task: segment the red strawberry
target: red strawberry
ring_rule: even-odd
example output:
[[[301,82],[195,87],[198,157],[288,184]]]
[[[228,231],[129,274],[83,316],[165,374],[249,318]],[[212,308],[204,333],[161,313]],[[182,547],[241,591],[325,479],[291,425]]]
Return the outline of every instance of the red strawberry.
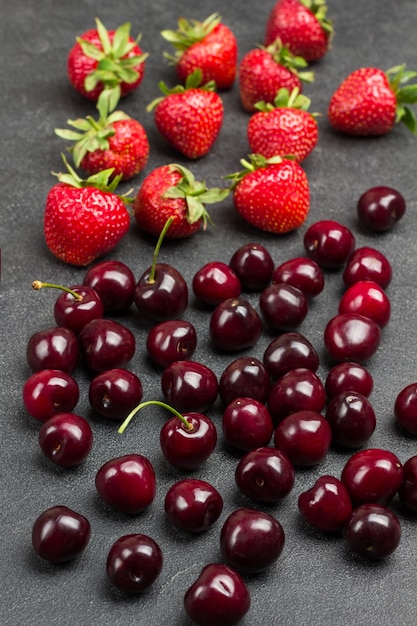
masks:
[[[309,62],[315,61],[323,57],[329,48],[333,32],[332,21],[326,18],[327,8],[325,0],[279,0],[274,6],[268,17],[266,29],[265,45],[270,45],[278,37],[295,55],[299,55]]]
[[[136,196],[133,206],[136,220],[140,229],[155,236],[160,235],[168,219],[172,216],[173,220],[165,236],[166,239],[179,239],[188,237],[198,230],[201,226],[205,227],[209,217],[204,205],[219,202],[229,194],[229,189],[207,188],[204,182],[197,182],[192,173],[184,167],[177,164],[170,164],[161,166],[153,170],[144,180]]]
[[[130,225],[130,217],[125,205],[126,199],[114,193],[120,178],[115,178],[110,185],[108,180],[113,170],[106,170],[84,181],[80,179],[72,168],[65,162],[69,173],[57,174],[59,182],[52,187],[47,196],[44,217],[44,234],[46,243],[50,251],[58,258],[67,263],[78,266],[86,266],[99,257],[111,251],[125,235]]]
[[[82,168],[89,174],[95,174],[105,169],[113,168],[112,177],[121,176],[122,180],[130,179],[140,172],[146,165],[149,154],[149,143],[145,130],[141,124],[121,111],[116,111],[108,114],[108,100],[99,101],[97,106],[99,113],[98,121],[89,116],[83,119],[68,120],[68,124],[75,129],[55,129],[55,133],[60,137],[75,142],[70,149],[73,155],[75,165]]]
[[[310,105],[310,99],[302,95],[296,87],[290,94],[287,89],[279,90],[273,105],[261,102],[256,105],[258,112],[251,116],[248,123],[247,130],[248,141],[252,152],[270,158],[277,155],[282,156],[290,156],[299,162],[306,158],[318,143],[318,127],[314,114],[307,111]]]
[[[196,69],[200,69],[202,73],[202,81],[206,83],[212,80],[216,83],[216,88],[220,90],[231,88],[235,79],[238,53],[236,37],[230,29],[222,23],[220,14],[214,13],[202,22],[194,20],[188,21],[183,18],[178,20],[178,31],[164,30],[160,34],[176,48],[176,52],[174,56],[168,54],[164,55],[175,65],[179,80],[184,83],[189,75],[193,73]]]
[[[264,231],[282,234],[294,230],[303,224],[308,214],[310,201],[309,183],[306,174],[299,164],[292,160],[276,157],[267,160],[260,155],[250,155],[250,162],[244,160],[240,161],[245,168],[242,172],[229,176],[233,181],[232,187],[234,206],[243,219],[253,226]]]
[[[188,77],[185,86],[179,85],[169,90],[163,82],[159,84],[161,91],[166,95],[153,101],[148,107],[148,111],[154,109],[154,115],[155,123],[159,131],[169,144],[185,156],[191,159],[195,159],[204,156],[212,147],[220,131],[223,121],[224,110],[221,98],[214,90],[215,86],[214,82],[201,86],[201,71],[197,70]]]
[[[407,105],[417,103],[417,84],[405,85],[409,80],[417,77],[417,71],[407,71],[403,64],[390,69],[386,72],[374,67],[362,68],[356,70],[347,76],[333,94],[328,107],[328,115],[331,125],[338,130],[348,134],[364,136],[383,135],[391,131],[395,123],[402,122],[415,134],[417,130],[416,115]]]
[[[142,51],[138,44],[140,36],[135,40],[130,37],[130,24],[126,23],[120,26],[115,30],[107,31],[99,19],[96,19],[96,29],[90,29],[80,36],[69,53],[67,61],[67,69],[69,80],[76,90],[88,99],[96,101],[102,92],[106,89],[106,95],[112,98],[112,106],[108,109],[113,111],[120,96],[124,96],[136,89],[142,81],[144,73],[145,61],[148,55]]]
[[[303,58],[294,56],[278,39],[268,47],[261,46],[250,51],[242,58],[239,68],[239,87],[241,101],[244,109],[249,112],[254,112],[256,102],[263,101],[272,104],[279,89],[286,88],[290,91],[297,87],[301,92],[302,88],[302,81],[311,82],[314,78],[314,73],[298,71],[308,65]]]

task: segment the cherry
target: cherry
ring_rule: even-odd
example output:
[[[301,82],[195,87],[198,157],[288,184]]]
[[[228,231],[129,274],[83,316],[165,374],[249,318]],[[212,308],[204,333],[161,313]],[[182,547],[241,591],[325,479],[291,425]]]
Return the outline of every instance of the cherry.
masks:
[[[344,535],[347,543],[352,549],[356,553],[372,560],[381,560],[387,557],[393,553],[399,545],[401,537],[401,526],[398,518],[393,511],[381,505],[373,503],[367,503],[359,506],[354,510],[350,519],[346,525]]]
[[[241,292],[241,285],[239,279],[231,267],[225,263],[217,261],[213,261],[206,264],[197,271],[192,280],[192,287],[194,294],[199,301],[209,306],[215,306],[226,299],[238,297]]]
[[[405,462],[403,466],[403,480],[398,491],[398,495],[401,502],[408,511],[417,512],[417,455],[414,455]]]
[[[53,327],[34,333],[29,339],[26,349],[26,355],[28,364],[32,371],[35,372],[45,369],[55,369],[62,370],[70,374],[75,367],[79,358],[79,346],[76,335],[69,329],[64,327]]]
[[[284,262],[275,268],[272,277],[272,282],[277,283],[285,283],[301,290],[307,298],[313,298],[319,295],[324,290],[324,276],[321,267],[312,259],[304,257],[297,257]]]
[[[237,351],[249,348],[256,344],[260,337],[262,332],[262,323],[258,314],[252,305],[245,298],[233,298],[224,301],[217,306],[212,313],[209,326],[210,335],[213,345],[217,348],[223,351]]]
[[[294,468],[292,464],[285,454],[279,450],[269,447],[262,447],[255,450],[250,451],[241,458],[235,470],[235,481],[238,488],[241,492],[255,502],[270,503],[275,503],[279,502],[290,493],[294,485],[295,477]]]
[[[215,487],[206,481],[198,479],[187,478],[176,482],[171,486],[166,494],[164,502],[164,509],[168,519],[176,528],[192,533],[200,533],[209,529],[219,518],[223,509],[223,498]]]
[[[137,593],[142,592],[147,589],[153,584],[160,574],[163,566],[163,557],[162,552],[158,544],[149,536],[139,533],[135,533],[122,536],[113,543],[107,557],[106,564],[106,571],[107,577],[111,584],[119,590],[123,592],[132,593]]]
[[[241,397],[233,400],[224,410],[222,420],[222,428],[225,441],[230,445],[238,450],[247,451],[268,445],[273,434],[274,426],[272,419],[266,406],[260,402],[254,399],[246,397]]]
[[[290,414],[303,410],[310,410],[319,412],[324,408],[326,401],[326,396],[324,387],[318,376],[312,371],[305,368],[297,368],[286,373],[273,384],[270,391],[267,402],[268,409],[275,424],[278,423]]]
[[[134,354],[136,345],[135,338],[131,330],[124,325],[116,321],[108,319],[95,319],[86,324],[80,333],[79,338],[81,356],[85,365],[94,372],[103,372],[110,369],[123,367],[130,361]]]
[[[321,267],[331,269],[335,269],[343,266],[354,249],[355,243],[355,238],[349,228],[335,220],[321,220],[311,225],[304,234],[303,244],[308,256],[313,260]]]
[[[360,363],[364,363],[372,357],[378,349],[381,338],[381,333],[379,325],[373,320],[364,316],[352,313],[345,313],[336,315],[327,324],[324,331],[324,343],[330,358],[336,361],[356,361]]]
[[[267,324],[271,329],[280,331],[293,330],[302,324],[308,312],[308,299],[301,290],[289,284],[283,283],[272,283],[261,292],[259,303],[261,312],[264,319]]]
[[[71,412],[79,401],[79,386],[75,379],[67,373],[61,370],[51,369],[46,369],[33,373],[26,381],[23,388],[23,402],[28,413],[40,422],[44,422],[55,414],[63,412]]]
[[[411,383],[402,389],[397,395],[394,406],[394,413],[396,422],[408,433],[413,435],[417,435],[417,383]]]
[[[113,508],[127,514],[137,514],[143,512],[153,502],[156,492],[156,479],[154,469],[149,459],[139,454],[128,454],[110,460],[103,464],[96,473],[95,484],[98,493],[103,500]]]
[[[267,371],[272,379],[277,379],[292,370],[300,368],[305,368],[310,370],[316,372],[319,366],[319,357],[317,352],[313,345],[302,335],[294,331],[281,334],[272,340],[265,350],[263,357],[263,362]]]
[[[368,399],[357,392],[351,391],[347,391],[339,394],[334,397],[327,406],[326,414],[326,418],[330,425],[332,430],[332,443],[347,448],[358,448],[364,445],[369,439],[373,433],[376,427],[376,418],[374,410]]]
[[[369,371],[361,364],[354,362],[341,362],[331,368],[327,375],[325,382],[325,388],[328,399],[331,399],[339,394],[348,391],[359,392],[362,396],[369,397],[373,389],[373,378]]]
[[[240,280],[242,287],[247,290],[261,291],[268,285],[271,280],[274,268],[274,264],[271,256],[268,250],[262,245],[258,243],[246,243],[237,249],[233,254],[229,262],[231,267]]]
[[[92,447],[93,441],[93,434],[90,425],[86,419],[78,415],[71,413],[59,413],[46,420],[40,429],[38,438],[40,447],[45,456],[58,466],[65,467],[72,467],[81,464],[87,457]]]
[[[380,285],[383,289],[387,288],[391,281],[392,277],[392,268],[390,263],[384,254],[377,250],[368,246],[364,246],[353,251],[349,257],[345,266],[342,277],[344,284],[348,287],[359,281],[366,280],[371,280]]]
[[[183,320],[168,320],[155,325],[149,330],[146,340],[146,347],[147,353],[150,359],[159,366],[164,368],[176,361],[191,359],[195,351],[197,343],[197,337],[195,328],[190,322]]]
[[[34,549],[42,558],[55,563],[62,563],[72,560],[81,554],[87,546],[90,539],[91,530],[89,521],[81,514],[63,505],[57,505],[47,509],[40,514],[35,521],[32,528],[32,542]]]
[[[269,376],[262,362],[256,358],[248,356],[235,358],[223,371],[219,381],[219,396],[226,407],[230,402],[236,398],[244,396],[256,399],[260,402],[265,402],[267,398],[270,387],[270,381]]]
[[[125,418],[135,406],[139,404],[142,398],[143,391],[141,382],[136,374],[123,368],[114,368],[97,374],[90,383],[88,393],[90,405],[97,414],[111,420],[120,420]]]
[[[391,310],[390,301],[384,290],[378,284],[373,281],[359,281],[347,289],[340,300],[338,310],[339,313],[355,313],[374,320],[381,328],[385,327],[389,322]]]
[[[218,393],[218,381],[214,372],[207,366],[198,362],[186,360],[174,362],[167,366],[162,374],[161,381],[161,386],[162,392],[166,401],[175,408],[180,411],[193,411],[202,412],[209,408],[216,400]]]
[[[281,450],[294,465],[307,467],[316,465],[324,459],[328,452],[331,443],[332,435],[330,426],[326,419],[318,412],[311,410],[302,410],[288,416],[278,424],[274,434],[274,444],[277,449]]]
[[[350,518],[352,511],[352,506],[348,492],[342,482],[338,479],[330,475],[322,475],[316,481],[313,486],[299,495],[298,502],[298,508],[303,518],[313,527],[318,530],[328,532],[336,532],[342,530]]]
[[[348,460],[342,469],[341,479],[348,491],[354,506],[365,503],[387,504],[395,495],[401,486],[403,479],[403,467],[397,456],[388,450],[377,448],[372,448],[355,452]]]
[[[223,559],[227,564],[239,572],[245,574],[252,574],[264,571],[273,565],[281,555],[285,542],[285,534],[282,526],[278,520],[269,513],[246,508],[241,508],[232,512],[225,521],[222,527],[220,537],[220,546]]]
[[[199,626],[232,626],[238,624],[249,610],[251,602],[248,587],[239,573],[222,563],[210,563],[203,568],[195,581],[187,590],[184,597],[184,605],[188,616]]]
[[[387,186],[376,186],[365,191],[360,197],[357,204],[357,212],[358,218],[361,223],[372,231],[381,232],[391,230],[394,226],[403,216],[406,210],[406,203],[404,197],[399,191]]]
[[[134,293],[136,282],[133,272],[125,263],[115,260],[105,260],[97,263],[88,269],[84,277],[83,284],[88,286],[97,292],[103,304],[105,312],[117,312],[126,311],[133,302]]]

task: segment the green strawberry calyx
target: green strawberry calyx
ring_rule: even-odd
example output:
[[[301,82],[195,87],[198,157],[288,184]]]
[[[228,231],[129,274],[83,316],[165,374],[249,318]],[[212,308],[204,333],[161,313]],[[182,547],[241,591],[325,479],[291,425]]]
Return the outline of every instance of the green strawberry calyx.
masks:
[[[232,180],[229,190],[234,190],[243,179],[245,176],[258,170],[267,168],[268,166],[282,163],[285,159],[289,160],[293,157],[289,156],[282,157],[277,155],[269,158],[267,158],[260,154],[249,154],[247,159],[241,159],[240,162],[243,167],[243,169],[237,172],[227,175],[225,178]]]
[[[180,94],[193,89],[199,89],[203,91],[213,92],[216,91],[216,84],[214,80],[209,81],[203,85],[201,85],[202,79],[202,73],[200,69],[196,69],[192,73],[188,75],[184,85],[179,84],[171,88],[166,85],[164,81],[160,81],[158,85],[160,90],[164,95],[152,100],[146,108],[147,112],[151,111],[166,97],[175,94]]]
[[[405,64],[390,68],[385,72],[391,89],[395,95],[397,102],[395,123],[402,122],[413,134],[417,134],[417,119],[414,111],[408,105],[417,104],[417,83],[407,84],[411,80],[417,78],[417,71],[407,70]]]
[[[312,12],[320,24],[324,32],[330,36],[334,35],[333,34],[333,23],[327,16],[328,7],[325,0],[300,0],[300,3],[304,5],[308,9]]]
[[[271,55],[273,59],[277,64],[281,65],[289,70],[298,77],[301,81],[309,83],[314,81],[314,71],[303,71],[308,65],[307,61],[302,57],[293,54],[288,47],[284,45],[278,36],[273,43],[268,46],[259,45],[258,47]]]
[[[275,97],[273,103],[262,101],[257,102],[254,106],[257,111],[266,112],[272,111],[277,108],[290,108],[299,110],[308,111],[311,104],[311,99],[300,93],[299,87],[295,87],[291,92],[286,88],[280,88]]]
[[[203,21],[189,20],[181,17],[178,21],[178,30],[164,30],[160,33],[163,38],[174,46],[176,50],[175,54],[164,53],[164,57],[172,64],[177,64],[183,53],[186,50],[195,44],[200,42],[211,33],[214,29],[221,21],[221,16],[217,13],[213,13]]]

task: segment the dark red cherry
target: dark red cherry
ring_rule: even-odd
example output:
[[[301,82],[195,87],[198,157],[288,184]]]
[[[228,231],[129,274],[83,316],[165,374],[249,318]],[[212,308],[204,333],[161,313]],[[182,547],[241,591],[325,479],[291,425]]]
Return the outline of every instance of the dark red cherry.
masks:
[[[222,401],[225,406],[236,398],[244,396],[256,399],[260,402],[265,402],[267,398],[270,387],[270,381],[268,373],[261,361],[256,358],[248,356],[235,358],[223,371],[219,381],[219,394]]]
[[[417,455],[414,455],[405,462],[403,466],[403,480],[398,492],[399,499],[406,509],[408,511],[413,512],[417,512]]]
[[[129,454],[109,460],[103,464],[98,471],[95,478],[96,489],[102,500],[115,509],[127,514],[137,514],[143,512],[153,502],[156,492],[156,480],[154,468],[148,458],[139,454]]]
[[[39,432],[38,438],[40,447],[45,456],[58,466],[65,467],[72,467],[81,464],[87,457],[92,447],[93,441],[93,435],[91,427],[86,419],[76,414],[70,413],[58,413],[44,422]]]
[[[190,412],[182,414],[187,423],[185,423],[176,416],[174,416],[166,422],[161,429],[160,434],[160,443],[163,454],[168,463],[177,468],[187,470],[194,470],[200,468],[207,460],[211,455],[215,448],[217,441],[217,433],[216,428],[212,420],[203,414],[195,412]]]
[[[381,505],[372,503],[366,503],[357,507],[353,512],[345,528],[344,536],[347,543],[354,552],[371,560],[381,560],[386,558],[392,554],[397,548],[400,542],[401,536],[401,526],[398,518],[393,511]]]
[[[412,435],[417,435],[417,383],[413,382],[402,389],[398,394],[395,400],[394,409],[395,420],[406,432]]]
[[[237,625],[243,618],[249,610],[251,602],[248,587],[239,573],[222,563],[211,563],[204,567],[195,581],[187,590],[184,597],[184,605],[187,614],[193,622],[199,626],[230,626]]]
[[[365,503],[387,504],[395,495],[403,482],[403,467],[397,456],[388,450],[377,448],[372,448],[355,452],[345,464],[342,471],[341,479],[348,491],[354,506]]]
[[[274,265],[272,258],[268,250],[262,245],[258,243],[245,243],[233,253],[229,263],[231,267],[240,280],[242,287],[247,290],[260,291],[266,287],[271,281]]]
[[[392,278],[392,267],[385,255],[376,249],[366,246],[355,249],[348,259],[342,277],[345,286],[348,287],[359,281],[366,280],[371,280],[377,283],[385,290],[390,283]]]
[[[199,301],[209,306],[216,306],[221,302],[230,298],[235,298],[239,296],[241,292],[241,285],[239,279],[231,267],[225,263],[217,261],[213,261],[206,264],[197,271],[192,280],[192,287],[194,294]]]
[[[157,263],[154,269],[154,273],[152,267],[148,268],[139,279],[135,288],[134,297],[135,304],[141,314],[154,321],[158,322],[181,318],[188,305],[188,287],[181,273],[171,265],[163,263]]]
[[[316,465],[324,459],[328,452],[331,443],[332,435],[330,426],[326,419],[318,412],[310,410],[304,410],[292,414],[288,416],[278,424],[274,434],[274,444],[276,448],[282,451],[295,466],[303,466],[307,467]]]
[[[360,222],[372,231],[380,232],[384,232],[392,229],[395,225],[403,216],[406,210],[406,203],[404,197],[399,191],[387,186],[377,186],[369,189],[362,194],[359,199],[357,205],[357,215]]]
[[[324,331],[324,343],[327,351],[330,358],[336,361],[356,361],[360,363],[364,363],[372,357],[378,349],[381,338],[381,331],[379,325],[374,321],[361,315],[351,313],[337,314],[327,324]]]
[[[30,338],[27,344],[26,353],[27,361],[31,371],[36,372],[45,369],[55,369],[62,370],[70,374],[75,367],[79,358],[79,346],[76,335],[69,329],[64,327],[52,327],[35,333]]]
[[[133,299],[136,282],[133,272],[125,263],[115,260],[100,261],[89,268],[84,277],[83,284],[88,286],[96,291],[100,297],[106,312],[115,312],[126,311],[133,302]]]
[[[335,220],[321,220],[311,225],[305,233],[303,241],[307,255],[321,267],[331,269],[339,268],[344,265],[355,246],[355,240],[354,236],[349,228]]]
[[[206,481],[198,479],[187,478],[177,482],[170,487],[165,497],[164,504],[164,509],[167,517],[174,526],[187,532],[194,533],[200,533],[209,529],[219,518],[223,509],[223,498],[215,487]]]
[[[271,567],[281,555],[285,544],[285,534],[282,526],[278,520],[269,513],[247,508],[241,508],[232,512],[225,521],[222,527],[220,537],[220,546],[223,559],[228,565],[243,574],[252,574],[264,571]]]
[[[126,326],[120,323],[110,319],[96,319],[88,323],[82,330],[79,336],[80,350],[83,361],[86,366],[93,371],[98,372],[103,372],[110,369],[124,367],[132,358],[135,352],[136,342],[135,337],[130,329]]]
[[[23,388],[23,401],[26,409],[30,415],[39,421],[44,422],[55,414],[65,412],[71,412],[79,401],[79,386],[75,379],[65,372],[61,370],[52,369],[46,369],[33,373],[26,381]]]
[[[106,572],[109,582],[120,591],[128,593],[140,593],[147,589],[153,584],[160,574],[163,566],[163,554],[158,544],[149,536],[139,533],[134,533],[120,537],[114,542],[108,554],[106,562]]]
[[[195,351],[197,343],[197,337],[195,328],[190,322],[183,320],[169,320],[155,325],[149,330],[146,341],[146,347],[148,355],[157,365],[164,368],[176,361],[185,360],[190,360]]]
[[[241,492],[255,502],[268,503],[278,503],[289,494],[294,485],[295,477],[294,468],[292,464],[285,454],[277,449],[269,447],[264,447],[250,451],[240,459],[235,471],[235,481],[238,488]]]
[[[123,368],[114,368],[97,374],[90,383],[88,393],[90,405],[96,413],[108,419],[115,420],[122,420],[129,414],[131,410],[141,402],[143,391],[141,382],[137,375],[130,371]]]
[[[262,332],[262,322],[258,314],[252,305],[245,298],[233,298],[220,303],[214,310],[210,319],[209,329],[212,342],[215,347],[223,351],[229,351],[233,352],[249,348],[256,344],[260,337]]]
[[[275,424],[278,423],[290,414],[303,410],[309,410],[320,412],[324,408],[326,401],[326,396],[324,387],[318,376],[312,371],[305,368],[297,368],[286,373],[273,384],[270,391],[267,402],[268,409]]]
[[[376,427],[376,418],[374,409],[368,399],[357,392],[351,391],[347,391],[339,394],[332,399],[328,405],[326,411],[326,418],[330,425],[332,430],[332,443],[345,448],[358,448],[364,445],[369,439],[373,433]]]
[[[302,334],[295,332],[288,332],[281,334],[270,342],[265,351],[263,357],[263,362],[267,371],[272,379],[277,379],[292,370],[299,368],[305,368],[310,370],[316,372],[319,366],[319,357],[317,352],[313,345]]]
[[[362,396],[369,397],[373,389],[373,378],[369,371],[361,364],[354,362],[341,362],[331,368],[327,375],[325,382],[325,388],[328,399],[331,399],[340,393],[348,391],[353,391],[361,394]]]
[[[328,532],[336,532],[342,530],[350,518],[352,511],[352,506],[348,492],[342,482],[338,479],[330,475],[322,475],[316,481],[313,486],[299,495],[298,502],[298,508],[302,516],[310,525],[318,530]]]
[[[384,290],[378,284],[373,281],[359,281],[349,287],[342,296],[339,302],[338,313],[355,313],[374,320],[381,328],[385,327],[389,322],[391,311],[390,301]]]
[[[173,362],[167,366],[162,374],[161,381],[161,386],[162,392],[167,403],[171,405],[179,411],[193,411],[202,412],[209,408],[216,400],[218,393],[218,382],[217,377],[213,371],[207,366],[201,363],[187,360]]]
[[[276,283],[283,283],[291,285],[302,291],[307,298],[314,298],[322,292],[324,287],[324,277],[323,272],[319,265],[312,259],[304,257],[297,257],[281,263],[274,271],[272,277],[272,281]]]
[[[293,330],[302,324],[308,312],[308,300],[304,293],[297,288],[285,283],[273,283],[262,291],[259,302],[261,313],[266,323],[271,329],[281,331]]]
[[[244,397],[233,399],[224,410],[222,420],[222,429],[225,442],[238,450],[247,451],[268,445],[273,434],[274,426],[272,419],[266,406],[255,399]]]
[[[32,528],[32,542],[34,549],[38,555],[45,559],[54,563],[62,563],[73,560],[83,552],[89,543],[91,531],[90,524],[86,517],[66,506],[58,505],[49,508],[42,512],[35,521]]]

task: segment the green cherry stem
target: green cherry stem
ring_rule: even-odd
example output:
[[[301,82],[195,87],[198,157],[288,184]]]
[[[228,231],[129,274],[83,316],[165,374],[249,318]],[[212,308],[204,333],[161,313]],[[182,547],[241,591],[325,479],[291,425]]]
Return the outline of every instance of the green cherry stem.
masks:
[[[81,302],[83,298],[81,294],[79,294],[67,287],[52,283],[43,282],[39,280],[32,281],[32,288],[35,290],[39,290],[43,288],[54,288],[68,293],[72,295],[74,299]]]
[[[192,431],[193,427],[192,425],[181,413],[171,406],[161,401],[153,400],[149,400],[141,403],[130,412],[121,425],[118,430],[118,433],[123,434],[129,424],[135,415],[143,408],[147,406],[154,405],[159,406],[166,409],[179,418],[187,429],[187,430]]]
[[[167,220],[160,234],[154,250],[152,267],[150,273],[148,280],[149,283],[153,283],[155,280],[155,276],[157,260],[162,243],[166,233],[171,225],[175,217],[170,216]]]

